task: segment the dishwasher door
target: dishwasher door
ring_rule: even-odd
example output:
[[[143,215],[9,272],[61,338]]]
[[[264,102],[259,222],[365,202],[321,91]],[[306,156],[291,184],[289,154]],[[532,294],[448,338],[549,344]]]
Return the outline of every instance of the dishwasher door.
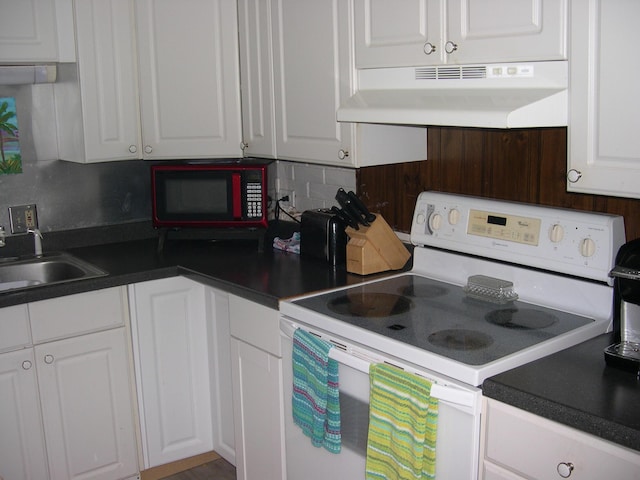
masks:
[[[312,446],[311,441],[293,421],[292,408],[292,335],[296,328],[302,328],[315,334],[327,341],[333,341],[345,346],[345,341],[286,318],[280,318],[283,362],[284,414],[287,472],[288,480],[309,480],[334,479],[365,480],[366,453],[369,417],[369,382],[368,367],[372,360],[377,363],[387,360],[374,353],[362,350],[361,355],[353,355],[334,347],[329,356],[339,361],[339,382],[341,417],[342,451],[338,454],[330,453],[323,448]],[[452,385],[425,372],[418,372],[423,376],[439,383],[432,387],[432,396],[439,396],[438,433],[436,448],[436,478],[464,479],[476,480],[478,473],[480,426],[481,390],[468,386]],[[390,363],[402,367],[395,359],[390,359]]]

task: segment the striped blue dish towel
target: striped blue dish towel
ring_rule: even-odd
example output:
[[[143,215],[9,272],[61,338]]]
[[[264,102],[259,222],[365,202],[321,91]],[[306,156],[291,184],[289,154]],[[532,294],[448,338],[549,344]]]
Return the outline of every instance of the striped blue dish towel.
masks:
[[[312,444],[317,447],[321,446],[332,453],[340,453],[341,447],[339,392],[338,375],[338,362],[329,358],[331,344],[301,329],[294,331],[292,363],[293,369],[293,391],[292,400],[293,420],[311,440]]]

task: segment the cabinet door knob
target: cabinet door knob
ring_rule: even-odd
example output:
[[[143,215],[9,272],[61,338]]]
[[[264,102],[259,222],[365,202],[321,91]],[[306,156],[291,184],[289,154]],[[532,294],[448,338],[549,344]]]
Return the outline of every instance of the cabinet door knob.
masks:
[[[144,152],[148,154],[151,154],[153,152],[153,148],[149,145],[146,145],[144,148]]]
[[[458,49],[458,45],[455,43],[451,41],[447,41],[445,45],[445,51],[447,54],[451,54],[452,53]]]
[[[570,183],[575,183],[581,178],[582,174],[581,172],[575,169],[572,169],[568,171],[567,178]]]
[[[32,366],[32,362],[28,360],[26,360],[22,362],[22,368],[25,370],[29,370]]]
[[[574,468],[574,465],[570,462],[562,462],[557,465],[557,471],[559,475],[563,478],[569,478],[571,475]]]
[[[341,149],[338,153],[338,157],[341,161],[342,160],[346,158],[349,157],[349,153],[348,150]]]
[[[44,356],[44,362],[47,364],[52,364],[54,360],[54,359],[53,355],[48,354]]]
[[[436,46],[429,42],[426,42],[424,45],[423,50],[426,55],[430,55],[436,51]]]
[[[245,151],[248,147],[248,143],[246,142],[241,142],[240,146],[241,150]]]
[[[130,153],[136,153],[137,151],[137,146],[135,145],[130,145],[129,150]]]

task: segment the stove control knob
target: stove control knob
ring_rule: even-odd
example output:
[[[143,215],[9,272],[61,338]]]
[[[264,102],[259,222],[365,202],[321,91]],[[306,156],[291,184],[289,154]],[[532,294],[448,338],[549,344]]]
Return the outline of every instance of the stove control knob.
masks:
[[[549,233],[549,237],[552,243],[558,243],[562,241],[564,237],[564,228],[562,225],[558,224],[554,224],[551,228]]]
[[[442,226],[442,215],[438,213],[434,213],[430,216],[429,221],[429,226],[432,231],[436,231],[440,229]]]
[[[416,219],[416,223],[422,225],[420,224],[424,224],[426,220],[424,213],[421,212],[417,214]]]
[[[580,243],[580,252],[583,257],[590,257],[594,255],[596,249],[596,245],[592,238],[584,238]]]
[[[455,209],[451,209],[448,216],[448,220],[450,225],[457,225],[460,219],[460,214],[459,210]]]

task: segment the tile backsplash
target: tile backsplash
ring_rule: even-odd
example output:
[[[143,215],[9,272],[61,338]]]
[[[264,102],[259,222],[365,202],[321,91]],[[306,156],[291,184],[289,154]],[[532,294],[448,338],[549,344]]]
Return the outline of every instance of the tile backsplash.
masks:
[[[278,161],[276,169],[276,193],[278,198],[288,195],[290,199],[288,205],[294,207],[297,212],[302,212],[310,209],[331,207],[333,205],[338,205],[334,197],[337,190],[341,187],[348,191],[356,189],[356,171],[352,169],[321,165],[283,161]],[[282,206],[288,206],[283,201]]]

